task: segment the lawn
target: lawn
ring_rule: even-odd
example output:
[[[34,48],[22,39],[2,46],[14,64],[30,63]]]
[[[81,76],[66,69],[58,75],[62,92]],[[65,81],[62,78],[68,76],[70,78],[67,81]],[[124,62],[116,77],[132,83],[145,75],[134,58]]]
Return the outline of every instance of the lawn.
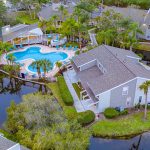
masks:
[[[100,121],[92,125],[91,128],[93,136],[101,137],[114,138],[127,138],[150,130],[150,112],[148,112],[148,117],[147,121],[144,122],[142,119],[143,117],[143,112],[142,114],[141,112],[136,114],[117,120],[119,119],[111,120],[106,120]]]
[[[17,11],[16,18],[20,23],[30,24],[34,24],[38,22],[39,20],[37,16],[36,17],[34,20],[32,17],[32,20],[29,14],[24,11],[19,11],[18,13]],[[32,14],[32,16],[33,16],[33,15]]]
[[[60,89],[63,89],[62,93],[63,91],[65,94],[65,89],[68,91],[70,96],[70,93],[67,87],[67,89],[66,89],[66,85],[64,81],[63,77],[59,77],[58,80],[58,82],[50,83],[46,85],[51,89],[54,96],[55,97],[62,108],[66,117],[69,121],[78,120],[79,123],[84,126],[89,124],[94,121],[95,117],[95,115],[92,111],[88,110],[87,111],[78,113],[75,108],[74,106],[67,106],[64,101],[62,97],[62,94]],[[66,97],[66,94],[65,95]]]
[[[80,94],[81,90],[77,83],[74,83],[72,84],[77,94],[79,99],[80,99]]]
[[[47,86],[51,89],[53,94],[58,101],[58,103],[59,103],[62,108],[63,106],[64,108],[65,104],[62,99],[58,85],[58,83],[56,82],[52,83],[47,84]]]
[[[6,131],[2,129],[0,129],[0,134],[1,134],[5,135],[3,136],[10,140],[15,141],[13,142],[17,142],[17,140],[14,135],[15,134],[11,134]]]

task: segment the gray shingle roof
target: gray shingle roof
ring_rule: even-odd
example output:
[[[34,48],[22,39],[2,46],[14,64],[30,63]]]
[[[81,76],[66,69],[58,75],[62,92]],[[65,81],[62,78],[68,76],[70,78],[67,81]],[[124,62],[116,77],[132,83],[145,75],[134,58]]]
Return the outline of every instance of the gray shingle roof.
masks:
[[[149,10],[135,9],[137,8],[126,7],[128,8],[114,7],[116,6],[111,7],[107,6],[105,9],[105,11],[108,10],[112,9],[116,12],[121,14],[125,17],[131,18],[132,20],[137,22],[141,24],[145,23],[144,22],[144,18],[148,11]],[[145,22],[148,26],[150,23],[150,13],[145,21]]]
[[[6,138],[1,135],[0,136],[0,150],[6,150],[16,145],[17,143],[14,142]],[[29,149],[21,145],[20,146],[20,150],[29,150]]]
[[[34,29],[38,27],[38,25],[36,24],[32,24],[34,25],[23,25],[17,29],[14,30],[8,34],[4,35],[3,36],[3,42],[6,42],[11,40],[19,36],[28,32],[29,31]]]
[[[15,142],[11,141],[0,135],[0,150],[6,150],[10,148],[15,145],[17,144]]]
[[[48,7],[44,7],[38,14],[38,16],[45,20],[49,20],[53,15],[56,15],[61,16],[61,13],[58,11],[53,10],[52,6],[46,6]],[[69,7],[67,9],[69,14],[72,14],[73,12],[73,8],[74,10],[73,6],[69,5]]]
[[[141,77],[148,78],[150,79],[150,71],[146,70],[143,66],[138,63],[137,59],[141,59],[136,55],[130,51],[103,45],[92,50],[82,54],[74,58],[73,61],[76,65],[78,67],[88,62],[96,59],[97,60],[103,65],[106,70],[107,71],[103,74],[97,75],[97,71],[94,70],[90,72],[91,71],[86,71],[87,69],[78,73],[81,82],[87,83],[92,91],[93,91],[94,95],[97,95],[112,88],[128,81],[137,77]],[[97,69],[99,70],[98,66]]]

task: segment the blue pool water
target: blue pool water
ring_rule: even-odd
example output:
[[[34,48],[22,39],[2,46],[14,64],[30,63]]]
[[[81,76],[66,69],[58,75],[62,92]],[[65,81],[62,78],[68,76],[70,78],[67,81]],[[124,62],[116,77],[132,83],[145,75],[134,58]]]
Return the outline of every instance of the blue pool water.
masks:
[[[69,56],[66,53],[62,52],[55,52],[45,53],[41,53],[40,50],[42,48],[38,47],[31,47],[27,49],[26,50],[26,51],[19,52],[15,52],[13,53],[16,59],[16,60],[14,61],[19,62],[23,60],[31,58],[30,59],[38,60],[42,59],[46,59],[50,60],[53,65],[53,67],[56,62],[61,60],[61,61],[66,59]],[[37,72],[35,68],[34,70],[29,64],[28,69],[33,72]],[[40,71],[43,72],[43,70]]]

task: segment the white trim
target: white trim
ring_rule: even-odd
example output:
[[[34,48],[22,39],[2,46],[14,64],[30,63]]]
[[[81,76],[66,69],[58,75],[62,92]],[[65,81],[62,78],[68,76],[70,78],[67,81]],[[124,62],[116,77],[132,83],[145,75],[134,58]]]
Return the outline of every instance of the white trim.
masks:
[[[136,79],[138,78],[136,77],[132,79],[119,85],[112,88],[101,93],[96,95],[96,97],[106,92],[110,91],[123,85],[130,82],[135,80]],[[149,80],[150,80],[150,79],[149,78]]]
[[[150,79],[141,77],[137,77],[137,79],[141,78],[140,79],[150,80]]]
[[[95,60],[92,60],[79,66],[77,64],[77,67],[81,67],[92,62],[97,60],[98,59],[93,59]]]
[[[18,143],[14,145],[8,149],[6,150],[11,150],[13,148],[17,146],[20,146],[20,144]],[[20,150],[20,149],[19,148],[19,150]]]
[[[127,55],[125,55],[129,58],[131,58],[141,60],[141,58],[131,56]]]
[[[140,79],[139,78],[141,79],[150,80],[150,79],[141,77],[136,77],[132,79],[117,86],[105,91],[101,93],[96,95],[96,97],[104,93],[112,90],[118,87],[130,82],[136,79]]]

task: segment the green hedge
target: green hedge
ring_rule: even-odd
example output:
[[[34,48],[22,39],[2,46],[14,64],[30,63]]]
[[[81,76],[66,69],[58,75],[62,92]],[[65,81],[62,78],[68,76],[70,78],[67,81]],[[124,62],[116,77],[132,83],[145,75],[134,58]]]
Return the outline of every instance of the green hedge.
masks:
[[[104,116],[107,118],[112,119],[110,118],[114,118],[118,116],[119,116],[119,112],[113,108],[106,108],[104,112]]]
[[[94,121],[95,119],[95,115],[93,111],[87,110],[88,111],[78,113],[78,115],[77,119],[79,123],[83,126],[87,125]]]
[[[62,98],[64,102],[67,106],[72,106],[74,102],[71,94],[67,86],[63,76],[60,76],[56,79],[58,80],[58,84]]]

